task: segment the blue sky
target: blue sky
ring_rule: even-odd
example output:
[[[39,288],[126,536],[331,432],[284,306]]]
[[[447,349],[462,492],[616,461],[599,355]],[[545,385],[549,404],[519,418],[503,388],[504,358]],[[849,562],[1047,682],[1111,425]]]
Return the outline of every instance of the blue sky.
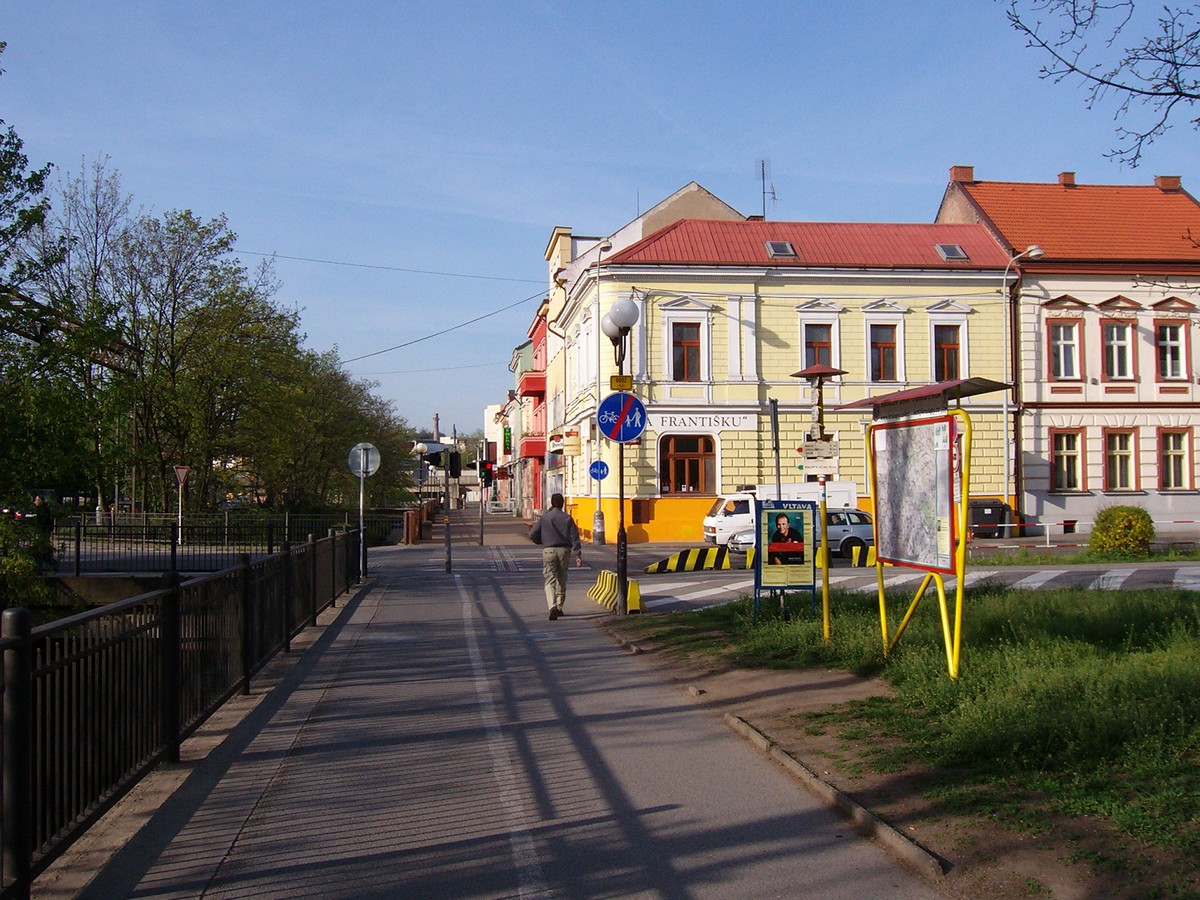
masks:
[[[1124,168],[1104,157],[1115,141],[1112,104],[1088,111],[1082,88],[1039,80],[1040,57],[1007,25],[1002,3],[979,0],[794,2],[425,3],[403,2],[46,2],[10,4],[0,20],[0,39],[8,42],[0,85],[0,117],[17,130],[33,165],[51,162],[67,174],[106,154],[138,207],[153,213],[186,208],[205,218],[226,214],[248,266],[274,252],[282,303],[299,309],[309,345],[350,359],[418,340],[405,348],[346,363],[350,373],[373,381],[411,426],[472,431],[482,426],[484,405],[501,401],[512,384],[510,353],[524,339],[547,275],[542,254],[554,226],[570,226],[579,234],[608,234],[692,179],[746,214],[763,211],[757,160],[767,158],[778,200],[766,206],[769,219],[822,221],[932,221],[953,164],[973,165],[982,179],[1048,181],[1071,169],[1081,183],[1149,183],[1156,174],[1180,174],[1193,193],[1197,134],[1184,125],[1150,147],[1139,169]],[[477,323],[419,340],[483,316]]]

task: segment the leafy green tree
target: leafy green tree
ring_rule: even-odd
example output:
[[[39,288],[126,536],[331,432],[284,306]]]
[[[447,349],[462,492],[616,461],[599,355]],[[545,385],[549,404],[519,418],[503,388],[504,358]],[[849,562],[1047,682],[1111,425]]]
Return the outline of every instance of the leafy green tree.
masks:
[[[273,385],[253,399],[245,419],[242,445],[248,450],[241,475],[262,505],[298,511],[332,507],[350,508],[357,504],[358,479],[350,473],[347,461],[350,448],[364,440],[378,446],[382,460],[380,470],[365,482],[373,505],[387,505],[406,495],[411,485],[411,464],[406,462],[409,430],[403,420],[397,419],[388,404],[371,394],[372,384],[354,380],[341,368],[335,353],[306,352],[281,362],[273,372]]]
[[[23,143],[12,126],[0,131],[0,287],[6,292],[18,286],[38,270],[37,260],[23,255],[20,251],[25,237],[44,220],[48,205],[44,192],[50,165],[30,172],[28,159],[23,150]],[[5,51],[6,42],[0,42],[0,55]],[[7,124],[0,118],[0,129]]]
[[[267,264],[252,277],[231,254],[236,237],[222,216],[204,223],[187,210],[157,218],[141,217],[124,235],[114,285],[128,344],[134,348],[136,385],[135,414],[140,461],[157,508],[169,508],[175,484],[172,466],[179,464],[191,465],[196,481],[189,495],[194,506],[214,501],[213,463],[237,453],[227,440],[254,389],[267,376],[262,367],[262,355],[273,357],[266,346],[295,347],[295,315],[278,310],[271,301],[275,286]]]

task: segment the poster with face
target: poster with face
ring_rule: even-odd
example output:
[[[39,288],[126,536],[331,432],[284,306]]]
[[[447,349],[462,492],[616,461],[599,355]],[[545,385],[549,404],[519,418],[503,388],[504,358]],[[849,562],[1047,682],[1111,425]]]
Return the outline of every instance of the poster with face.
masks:
[[[773,589],[815,586],[814,524],[817,506],[810,501],[765,501],[759,502],[758,517],[758,535],[756,563],[756,579],[760,588]]]

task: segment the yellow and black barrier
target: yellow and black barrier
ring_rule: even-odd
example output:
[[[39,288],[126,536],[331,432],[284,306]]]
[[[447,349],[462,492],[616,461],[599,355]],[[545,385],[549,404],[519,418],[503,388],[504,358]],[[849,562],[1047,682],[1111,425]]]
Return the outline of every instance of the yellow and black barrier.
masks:
[[[612,611],[616,609],[619,594],[617,573],[607,570],[601,570],[598,574],[597,582],[588,590],[588,596],[602,606]],[[628,579],[627,584],[626,606],[628,613],[640,613],[642,609],[639,584],[634,580]]]
[[[864,547],[856,547],[852,548],[852,565],[856,567],[869,567],[876,565],[876,551],[874,546]]]
[[[646,567],[645,572],[649,574],[668,572],[680,572],[721,569],[731,569],[729,554],[727,547],[715,547],[711,548],[689,549],[672,555]]]

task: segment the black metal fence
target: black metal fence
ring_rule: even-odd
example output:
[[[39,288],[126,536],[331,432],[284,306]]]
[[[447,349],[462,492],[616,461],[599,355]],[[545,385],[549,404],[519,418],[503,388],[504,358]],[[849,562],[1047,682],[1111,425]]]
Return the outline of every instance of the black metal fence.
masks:
[[[272,554],[286,542],[296,544],[309,540],[311,535],[358,529],[357,517],[346,514],[257,516],[227,515],[193,515],[185,517],[181,528],[175,517],[157,516],[106,520],[99,524],[85,516],[59,522],[54,528],[52,540],[54,551],[51,566],[56,573],[77,575],[99,572],[212,572],[233,566],[238,555],[245,553],[255,556]],[[383,514],[374,513],[363,518],[369,546],[402,541],[405,525],[403,511]]]
[[[2,771],[0,831],[0,898],[28,897],[32,880],[159,761],[178,761],[181,741],[236,692],[249,693],[251,677],[344,592],[359,580],[360,548],[357,529],[301,544],[252,562],[245,553],[232,568],[180,582],[177,572],[166,573],[163,588],[94,610],[34,628],[27,609],[3,611],[0,646],[3,657],[3,719],[0,767]]]

